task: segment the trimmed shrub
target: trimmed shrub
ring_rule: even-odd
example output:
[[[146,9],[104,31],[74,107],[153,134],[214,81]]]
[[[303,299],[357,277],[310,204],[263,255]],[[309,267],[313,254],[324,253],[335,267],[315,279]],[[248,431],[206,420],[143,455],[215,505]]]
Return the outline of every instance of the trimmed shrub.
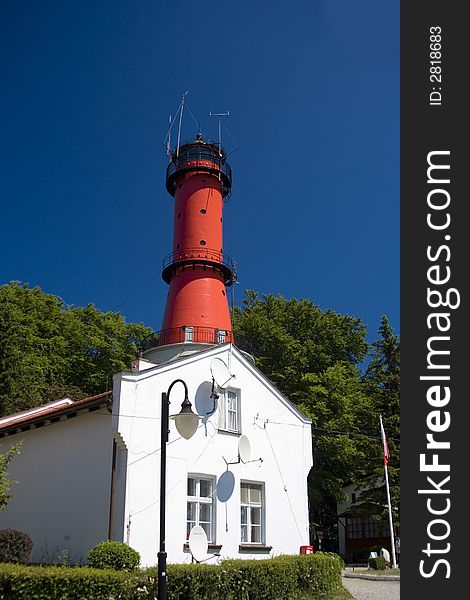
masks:
[[[219,565],[191,564],[180,565],[170,564],[167,568],[167,582],[168,600],[273,600],[321,600],[334,597],[338,592],[343,591],[341,580],[342,560],[336,555],[328,553],[318,553],[306,556],[282,556],[271,559],[257,560],[225,560]],[[0,565],[0,600],[90,600],[109,600],[113,598],[121,600],[155,600],[157,596],[157,568],[131,572],[94,569],[86,567],[73,568],[65,567],[28,567],[17,565]]]
[[[368,564],[371,569],[376,570],[384,570],[386,567],[387,563],[386,559],[382,556],[378,557],[369,558],[368,560]]]
[[[91,569],[84,567],[77,568],[63,567],[28,567],[17,565],[0,565],[0,600],[64,600],[108,600],[112,598],[123,600],[137,600],[148,596],[139,596],[137,591],[138,587],[136,580],[131,580],[132,575],[126,572],[110,571]]]
[[[95,546],[89,553],[87,559],[88,565],[93,568],[102,569],[112,569],[120,571],[122,570],[130,572],[134,571],[140,565],[140,554],[135,550],[123,542],[111,541],[104,541]]]
[[[29,558],[33,547],[33,543],[30,537],[26,533],[12,529],[0,529],[0,563],[26,563]]]

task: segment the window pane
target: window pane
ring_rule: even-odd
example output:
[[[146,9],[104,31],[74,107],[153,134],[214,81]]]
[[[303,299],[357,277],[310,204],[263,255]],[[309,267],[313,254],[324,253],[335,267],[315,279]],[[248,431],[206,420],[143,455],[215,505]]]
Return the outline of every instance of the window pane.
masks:
[[[261,509],[259,508],[251,508],[251,523],[254,525],[260,525],[261,523]]]
[[[200,521],[210,522],[211,520],[211,508],[212,508],[211,504],[204,503],[200,503],[199,506],[200,509],[199,518]]]
[[[257,485],[251,485],[250,488],[250,502],[252,503],[256,503],[261,504],[261,486]]]
[[[196,494],[196,480],[193,478],[188,478],[187,491],[188,496],[195,496]]]
[[[229,410],[235,411],[237,406],[236,405],[237,396],[235,392],[229,391],[227,393],[227,405]]]
[[[249,501],[249,497],[248,484],[243,484],[242,482],[241,487],[241,502],[246,503]]]
[[[205,480],[201,479],[200,482],[200,497],[208,497],[211,495],[212,491],[212,482],[209,480]]]
[[[190,521],[196,521],[196,503],[194,502],[188,502],[187,505],[187,520]]]
[[[228,429],[232,431],[237,431],[237,416],[235,412],[228,412]]]
[[[242,523],[241,528],[241,541],[244,542],[248,542],[248,529],[247,525],[243,525]]]
[[[244,506],[242,506],[241,509],[241,523],[243,524],[247,524],[248,522],[248,507]]]
[[[252,526],[251,529],[251,540],[249,541],[256,543],[261,543],[261,527],[259,526]]]

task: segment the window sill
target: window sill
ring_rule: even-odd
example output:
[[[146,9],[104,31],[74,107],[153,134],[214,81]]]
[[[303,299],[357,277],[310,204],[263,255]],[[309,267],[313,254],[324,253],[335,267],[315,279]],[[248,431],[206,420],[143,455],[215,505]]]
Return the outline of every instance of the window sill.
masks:
[[[208,546],[208,553],[217,553],[221,551],[222,545],[209,543]],[[190,552],[189,546],[190,545],[186,542],[183,547],[184,552]]]
[[[226,434],[232,436],[236,436],[238,437],[242,435],[241,432],[242,431],[235,431],[219,428],[218,429],[218,433],[222,434]]]
[[[239,552],[249,552],[254,553],[252,552],[266,553],[270,552],[272,550],[272,546],[269,546],[261,544],[240,544],[239,547]]]

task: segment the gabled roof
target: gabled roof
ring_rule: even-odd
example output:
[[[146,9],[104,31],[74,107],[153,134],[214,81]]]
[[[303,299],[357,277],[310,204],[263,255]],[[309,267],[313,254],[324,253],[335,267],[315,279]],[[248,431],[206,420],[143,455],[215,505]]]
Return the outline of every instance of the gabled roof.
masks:
[[[230,343],[226,343],[179,357],[170,361],[158,364],[152,367],[139,372],[134,372],[124,371],[121,374],[124,379],[128,378],[132,380],[139,379],[144,379],[169,370],[197,361],[200,357],[220,354],[230,349],[247,369],[260,381],[284,404],[301,420],[305,423],[311,423],[311,419],[307,417],[287,398],[282,393],[247,357],[236,345]]]
[[[25,431],[29,429],[33,426],[39,427],[49,422],[55,422],[61,420],[61,418],[70,418],[80,414],[93,411],[108,404],[111,398],[111,391],[100,394],[83,399],[78,401],[74,401],[69,398],[65,398],[14,414],[0,418],[0,438],[8,435],[12,435],[20,431]]]

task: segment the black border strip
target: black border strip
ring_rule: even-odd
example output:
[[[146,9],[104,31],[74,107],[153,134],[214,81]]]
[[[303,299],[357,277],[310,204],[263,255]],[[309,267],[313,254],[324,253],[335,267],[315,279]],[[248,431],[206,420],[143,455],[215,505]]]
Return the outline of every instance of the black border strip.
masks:
[[[467,448],[470,398],[467,388],[467,338],[470,332],[467,307],[470,251],[468,240],[466,211],[469,200],[467,172],[468,103],[464,89],[468,88],[469,26],[464,16],[465,3],[427,1],[401,3],[401,318],[402,368],[401,399],[401,598],[408,599],[423,597],[427,600],[462,597],[468,594],[466,542],[470,531],[466,506],[468,501]],[[440,433],[434,433],[434,439],[450,443],[450,449],[428,450],[426,434],[450,417],[450,426]],[[450,467],[450,472],[420,470],[420,453],[428,465],[434,460]],[[439,304],[437,293],[428,298],[428,289],[439,291],[455,305],[460,298],[459,307],[431,307],[429,303]],[[432,34],[437,34],[440,27],[440,55],[431,55]],[[433,169],[427,175],[428,161],[451,166],[448,171]],[[433,313],[447,314],[439,322],[442,328],[449,324],[448,332],[439,330],[437,317],[429,317]],[[445,387],[449,388],[450,400],[438,406],[438,400],[445,395]],[[428,203],[445,204],[449,195],[449,205],[441,210],[430,207]],[[420,379],[421,376],[450,376],[449,380]],[[444,229],[433,229],[427,221],[429,213],[432,224],[440,226],[450,221]],[[430,349],[446,350],[449,354],[429,354]],[[431,283],[430,279],[444,280],[449,273],[451,278],[445,283]],[[429,511],[445,511],[440,516]],[[437,385],[434,395],[428,389]],[[428,154],[439,151],[450,154]],[[434,407],[428,399],[436,399]]]

